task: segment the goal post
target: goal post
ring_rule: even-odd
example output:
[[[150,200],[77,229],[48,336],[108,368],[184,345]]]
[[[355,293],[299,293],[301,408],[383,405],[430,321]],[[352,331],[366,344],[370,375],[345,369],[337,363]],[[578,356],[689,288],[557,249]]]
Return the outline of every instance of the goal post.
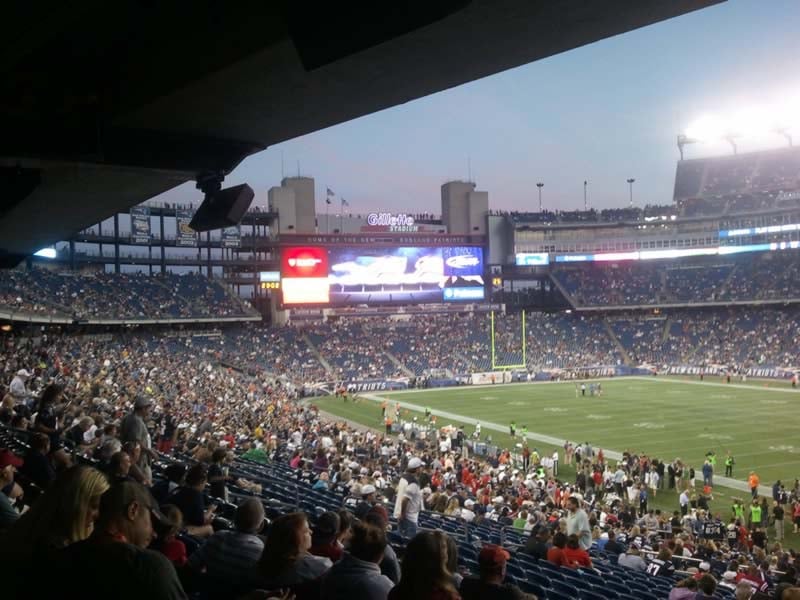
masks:
[[[495,312],[491,311],[490,315],[491,323],[490,330],[491,366],[492,370],[527,369],[526,358],[526,348],[527,344],[526,337],[526,315],[524,309],[522,312],[521,329],[522,341],[521,339],[522,355],[522,364],[497,364],[495,321]]]

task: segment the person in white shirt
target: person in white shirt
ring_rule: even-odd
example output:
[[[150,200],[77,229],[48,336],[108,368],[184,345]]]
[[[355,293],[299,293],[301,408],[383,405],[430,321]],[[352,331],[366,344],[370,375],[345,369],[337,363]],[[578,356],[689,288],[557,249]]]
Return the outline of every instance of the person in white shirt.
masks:
[[[679,502],[682,516],[686,516],[688,513],[690,501],[689,496],[687,490],[683,490],[679,497]]]
[[[472,522],[477,514],[473,510],[475,502],[471,499],[467,499],[464,503],[464,508],[461,509],[461,517],[467,522]]]
[[[27,390],[26,383],[31,375],[26,369],[19,369],[9,385],[9,393],[13,398],[16,403],[25,403],[29,398],[33,397],[32,393]]]
[[[412,457],[408,462],[407,471],[403,478],[408,482],[406,486],[400,502],[400,514],[398,518],[398,529],[400,534],[407,539],[413,538],[417,532],[419,514],[423,506],[423,495],[417,477],[419,470],[424,464],[422,460],[416,457]],[[401,497],[398,492],[398,497]]]
[[[592,543],[591,530],[588,517],[585,511],[580,508],[579,500],[573,496],[567,499],[567,508],[569,512],[567,519],[567,535],[579,535],[579,544],[582,549],[587,550],[590,548]]]

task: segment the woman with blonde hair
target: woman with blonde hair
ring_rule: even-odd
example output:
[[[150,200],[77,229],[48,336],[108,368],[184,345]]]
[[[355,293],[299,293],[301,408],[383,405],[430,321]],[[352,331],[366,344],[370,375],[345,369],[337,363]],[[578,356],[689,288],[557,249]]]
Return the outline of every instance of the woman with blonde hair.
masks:
[[[62,472],[26,513],[22,515],[8,532],[0,540],[0,558],[7,566],[13,565],[8,572],[13,573],[10,597],[25,598],[24,589],[34,577],[33,570],[49,562],[50,558],[65,546],[87,539],[92,532],[98,516],[101,496],[109,489],[108,479],[101,472],[91,467],[79,465]],[[15,590],[15,583],[20,585],[19,590]]]
[[[458,496],[453,496],[448,502],[444,511],[445,515],[453,516],[454,515],[459,516],[461,511]]]
[[[447,536],[442,531],[423,531],[414,537],[407,546],[402,566],[402,573],[400,583],[389,592],[388,600],[461,600],[453,582],[453,574],[448,568]]]

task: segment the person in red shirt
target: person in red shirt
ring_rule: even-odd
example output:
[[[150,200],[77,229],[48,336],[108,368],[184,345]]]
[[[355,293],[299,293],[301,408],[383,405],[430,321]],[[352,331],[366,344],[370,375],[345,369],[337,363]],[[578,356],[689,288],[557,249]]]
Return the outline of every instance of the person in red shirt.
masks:
[[[562,566],[571,567],[573,566],[565,555],[565,549],[567,538],[563,533],[559,532],[554,535],[553,540],[553,545],[547,550],[547,560],[557,566]]]
[[[568,564],[567,566],[578,567],[583,567],[592,568],[592,562],[587,550],[580,548],[578,535],[572,534],[567,539],[566,546],[563,551],[563,554]]]
[[[183,516],[179,508],[173,505],[164,505],[161,510],[168,520],[156,525],[157,537],[154,546],[172,562],[175,567],[182,567],[186,564],[188,560],[186,547],[183,541],[177,539],[177,535],[182,527],[183,521]]]

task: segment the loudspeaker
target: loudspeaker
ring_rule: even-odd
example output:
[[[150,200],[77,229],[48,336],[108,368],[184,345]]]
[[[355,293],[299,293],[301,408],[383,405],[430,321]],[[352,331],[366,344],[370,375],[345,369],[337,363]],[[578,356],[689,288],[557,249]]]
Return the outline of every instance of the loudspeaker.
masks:
[[[196,212],[190,224],[191,229],[201,232],[238,225],[254,198],[254,192],[247,183],[236,186],[227,188],[208,195]]]

